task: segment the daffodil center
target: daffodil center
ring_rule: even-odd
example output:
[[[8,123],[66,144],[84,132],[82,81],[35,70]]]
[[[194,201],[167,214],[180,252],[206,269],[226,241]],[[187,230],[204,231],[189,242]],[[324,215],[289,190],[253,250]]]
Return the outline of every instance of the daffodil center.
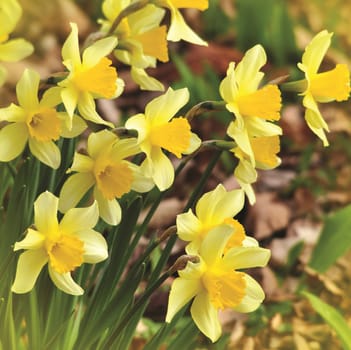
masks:
[[[244,116],[254,116],[268,120],[279,120],[280,116],[281,100],[280,91],[276,85],[269,84],[258,90],[250,94],[239,96],[237,102],[240,114]]]
[[[31,137],[35,138],[37,141],[48,142],[46,141],[56,140],[60,137],[61,129],[61,121],[55,109],[50,108],[46,108],[38,111],[28,116],[27,121],[28,130]]]
[[[114,96],[116,89],[116,85],[117,73],[115,68],[111,66],[112,61],[105,57],[104,57],[94,66],[77,72],[74,74],[73,81],[77,88],[82,91],[85,91],[96,94],[101,97],[107,98],[111,98]]]
[[[246,285],[245,274],[241,272],[233,271],[221,271],[221,269],[215,270],[210,269],[203,274],[202,280],[203,284],[209,294],[210,300],[214,307],[218,309],[232,308],[240,304],[246,293]]]
[[[156,126],[152,128],[149,135],[151,144],[165,149],[174,154],[180,159],[182,153],[183,153],[189,148],[191,135],[190,126],[187,119],[181,117],[174,119],[168,123]]]
[[[224,220],[224,223],[231,226],[233,228],[233,232],[226,245],[223,252],[225,254],[230,249],[234,247],[238,247],[243,245],[242,244],[246,236],[244,227],[237,220],[230,218]]]
[[[310,79],[310,84],[309,89],[315,99],[321,102],[333,100],[339,101],[343,101],[348,99],[350,91],[350,73],[346,64],[338,64],[334,69],[326,72],[313,75]]]
[[[94,174],[98,188],[106,200],[111,200],[115,198],[120,198],[124,194],[129,192],[131,188],[133,177],[132,171],[129,167],[126,161],[113,162],[112,160],[106,159],[99,159],[94,168]]]
[[[276,155],[280,150],[280,145],[279,136],[273,136],[269,137],[259,137],[250,139],[251,145],[254,155],[256,161],[268,167],[272,168],[277,166],[279,161]]]
[[[70,235],[66,235],[62,234],[57,240],[49,242],[47,246],[47,251],[49,258],[49,262],[52,268],[57,272],[61,274],[67,273],[82,265],[83,261],[84,248],[84,244],[81,240],[76,237]]]
[[[171,3],[177,8],[193,8],[201,10],[204,10],[208,8],[208,0],[196,0],[198,1],[190,0],[170,0]]]

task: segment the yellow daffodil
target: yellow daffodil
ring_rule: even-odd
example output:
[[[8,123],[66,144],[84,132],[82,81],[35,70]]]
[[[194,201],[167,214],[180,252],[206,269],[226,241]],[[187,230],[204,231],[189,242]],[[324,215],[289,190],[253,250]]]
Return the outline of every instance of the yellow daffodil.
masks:
[[[117,39],[114,37],[109,37],[98,40],[84,50],[81,58],[79,49],[78,34],[78,29],[76,23],[71,23],[72,30],[62,48],[63,63],[69,72],[68,77],[57,84],[61,87],[59,92],[68,114],[72,117],[77,107],[81,116],[85,119],[95,123],[113,126],[112,124],[102,119],[96,111],[94,98],[99,98],[112,99],[122,92],[123,88],[123,83],[117,79],[117,73],[115,68],[111,66],[112,61],[105,57],[117,46]]]
[[[162,191],[167,189],[172,185],[174,178],[174,168],[169,158],[163,153],[162,148],[180,158],[182,154],[186,154],[191,153],[199,147],[201,141],[191,130],[189,122],[184,117],[172,118],[178,110],[186,104],[189,98],[189,93],[186,88],[173,91],[170,87],[165,94],[158,97],[148,103],[145,110],[145,114],[137,114],[126,121],[126,129],[135,129],[138,133],[138,143],[142,151],[146,154],[146,158],[141,165],[147,175],[153,179],[157,187]]]
[[[250,312],[255,310],[262,302],[264,298],[264,292],[258,283],[246,273],[237,270],[248,268],[265,266],[270,258],[270,250],[258,247],[258,243],[253,238],[249,245],[237,244],[227,250],[227,245],[231,238],[233,230],[232,226],[222,225],[214,228],[208,232],[199,249],[199,263],[188,261],[185,269],[178,271],[179,276],[173,282],[170,293],[166,318],[166,322],[170,322],[176,313],[184,306],[193,299],[190,311],[193,319],[199,330],[214,342],[221,336],[221,327],[218,317],[218,311],[229,308],[241,312]]]
[[[15,243],[14,250],[26,249],[26,251],[21,254],[18,261],[15,280],[11,290],[16,293],[26,293],[31,291],[43,266],[48,263],[48,269],[50,277],[56,286],[67,294],[80,295],[84,293],[83,289],[72,279],[71,272],[84,263],[96,263],[105,260],[108,254],[106,241],[101,234],[93,230],[98,220],[98,209],[96,203],[86,208],[73,208],[65,214],[59,223],[57,219],[58,198],[49,192],[43,192],[36,200],[34,204],[34,226],[27,229],[25,239]]]
[[[346,64],[337,64],[335,68],[326,72],[318,73],[320,65],[331,43],[331,38],[333,34],[323,30],[315,36],[306,48],[302,58],[302,63],[298,63],[298,66],[305,74],[307,85],[302,93],[303,97],[303,104],[306,109],[305,114],[305,120],[310,128],[323,142],[324,146],[328,146],[328,142],[324,130],[329,131],[328,126],[321,115],[317,102],[344,101],[348,99],[350,91],[350,73]]]
[[[239,163],[234,171],[234,175],[241,187],[245,192],[251,205],[256,202],[255,194],[251,185],[253,183],[257,181],[257,173],[255,168],[262,169],[272,169],[278,166],[281,162],[280,158],[276,155],[280,150],[280,143],[279,136],[272,136],[268,137],[262,137],[250,138],[250,141],[255,160],[255,166],[253,166],[247,155],[238,147],[232,150],[235,156],[239,159]]]
[[[32,45],[27,41],[23,39],[19,38],[15,39],[9,39],[9,35],[15,28],[22,14],[22,9],[17,0],[0,0],[0,47],[0,61],[12,62],[21,60],[32,53],[34,49]],[[2,67],[0,67],[0,86],[3,84],[6,78],[6,70]]]
[[[176,223],[177,227],[177,233],[180,239],[190,242],[186,248],[187,254],[195,254],[197,253],[202,242],[210,230],[225,223],[233,226],[233,238],[241,237],[246,235],[241,224],[232,218],[244,207],[244,194],[242,190],[238,190],[226,191],[223,185],[219,184],[214,190],[204,194],[198,201],[196,206],[195,215],[190,208],[188,212],[177,215]]]
[[[157,80],[151,77],[146,73],[145,69],[149,67],[156,67],[156,59],[164,62],[168,61],[168,52],[166,36],[166,25],[160,26],[160,24],[166,11],[150,4],[140,10],[132,13],[121,21],[114,32],[118,39],[118,44],[114,53],[117,59],[126,64],[131,66],[131,75],[133,79],[142,89],[149,90],[164,90],[163,85]],[[104,0],[102,7],[103,12],[107,20],[99,21],[102,25],[101,32],[108,32],[111,26],[122,10],[124,10],[133,2],[130,0],[123,1],[119,0]]]
[[[169,9],[171,14],[171,21],[167,37],[168,40],[173,41],[178,41],[183,40],[194,44],[201,45],[207,45],[207,43],[200,38],[186,23],[182,15],[179,10],[181,8],[190,8],[197,9],[203,11],[208,8],[208,0],[152,0],[151,2],[160,7],[165,7]]]
[[[153,182],[142,174],[139,167],[124,159],[139,152],[141,152],[134,139],[119,139],[114,133],[105,130],[89,135],[87,149],[87,155],[75,153],[74,160],[69,172],[76,172],[67,179],[62,188],[60,195],[59,207],[60,211],[65,212],[69,209],[77,205],[80,200],[89,189],[93,187],[93,195],[98,205],[100,217],[106,222],[111,225],[116,225],[120,222],[121,216],[121,207],[116,199],[133,189],[139,192],[145,192],[150,190],[153,186]]]
[[[255,159],[250,140],[251,137],[256,137],[280,135],[282,132],[280,127],[267,121],[276,121],[280,119],[281,97],[277,85],[269,84],[259,88],[260,83],[264,77],[264,73],[260,72],[261,67],[266,63],[266,55],[262,45],[257,45],[247,51],[241,62],[235,68],[235,64],[231,62],[227,71],[227,75],[220,84],[220,93],[226,104],[226,108],[235,115],[235,119],[230,125],[227,132],[229,136],[233,138],[241,150],[249,156],[251,162],[255,167]]]
[[[0,131],[0,160],[5,162],[10,161],[20,155],[28,142],[29,148],[32,154],[42,162],[55,169],[60,165],[61,157],[59,147],[53,142],[62,137],[72,138],[78,135],[87,127],[81,118],[74,116],[72,129],[68,130],[66,126],[66,121],[69,116],[65,113],[56,111],[55,106],[60,103],[50,92],[45,93],[39,102],[38,91],[40,79],[39,74],[32,70],[26,69],[16,86],[17,97],[19,105],[11,104],[9,107],[0,109],[0,120],[9,122]]]

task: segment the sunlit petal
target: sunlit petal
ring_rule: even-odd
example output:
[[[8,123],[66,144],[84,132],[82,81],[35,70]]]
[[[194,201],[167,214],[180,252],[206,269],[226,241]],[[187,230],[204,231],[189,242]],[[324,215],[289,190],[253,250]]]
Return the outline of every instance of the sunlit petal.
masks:
[[[49,265],[48,269],[50,277],[56,286],[58,288],[64,292],[68,294],[75,295],[81,295],[85,292],[84,291],[73,279],[71,275],[71,273],[68,273],[60,274],[53,269]]]
[[[106,241],[103,236],[99,233],[91,229],[90,230],[86,230],[78,232],[74,235],[84,242],[84,252],[83,259],[84,257],[84,262],[89,263],[96,263],[100,262],[104,260],[108,257],[108,249]]]
[[[0,131],[0,145],[1,143],[0,152],[0,161],[6,162],[11,160],[15,158],[21,154],[27,142],[28,138],[28,130],[26,124],[22,123],[14,123],[4,126]]]

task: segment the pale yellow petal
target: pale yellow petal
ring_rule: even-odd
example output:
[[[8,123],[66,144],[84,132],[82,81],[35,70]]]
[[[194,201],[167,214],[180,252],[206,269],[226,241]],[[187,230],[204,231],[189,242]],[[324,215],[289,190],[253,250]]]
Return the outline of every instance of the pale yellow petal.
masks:
[[[94,133],[92,133],[89,135],[87,147],[88,154],[94,159],[101,153],[105,151],[111,147],[113,143],[117,141],[118,137],[113,133],[105,129],[104,130]]]
[[[80,135],[81,134],[87,129],[87,125],[85,121],[80,117],[78,115],[74,114],[72,120],[67,113],[63,112],[57,112],[60,117],[62,121],[61,127],[62,127],[61,133],[61,137],[68,138],[73,138]],[[66,121],[71,120],[72,124],[70,130],[67,126],[68,122]]]
[[[104,237],[99,233],[91,229],[90,230],[86,230],[76,233],[75,236],[81,240],[84,244],[84,253],[83,258],[85,263],[91,263],[95,264],[104,260],[108,258],[108,249],[106,241]]]
[[[26,122],[27,113],[24,109],[12,103],[8,107],[0,109],[0,121],[17,122]]]
[[[143,193],[148,192],[155,186],[154,182],[151,177],[148,176],[148,175],[141,166],[138,166],[134,164],[130,163],[129,166],[133,173],[133,181],[131,187],[131,189],[137,192]]]
[[[43,163],[54,169],[58,168],[61,162],[61,157],[60,150],[56,144],[52,141],[44,142],[40,142],[33,138],[29,138],[28,142],[31,153]]]
[[[75,295],[81,295],[85,292],[84,291],[73,279],[70,273],[59,274],[53,269],[52,269],[49,264],[49,269],[48,267],[50,277],[57,288],[68,294]]]
[[[323,30],[316,35],[311,41],[306,48],[304,53],[302,57],[302,63],[304,72],[308,75],[313,74],[317,72],[324,57],[331,43],[331,38],[334,33],[328,33],[328,30]],[[301,70],[301,66],[299,65],[299,66]]]
[[[0,30],[0,36],[2,36],[10,34],[15,28],[22,14],[22,9],[18,1],[16,0],[3,0],[2,2],[1,0],[0,22],[1,23]]]
[[[79,94],[78,94],[77,90],[70,87],[66,87],[61,89],[61,98],[67,112],[71,118],[72,118],[78,103]],[[69,126],[70,127],[71,123],[70,121]]]
[[[15,39],[13,39],[6,42],[2,44],[0,44],[0,59],[1,61],[10,62],[15,62],[19,61],[28,56],[32,54],[34,50],[33,45],[29,42],[23,39],[19,38]]]
[[[4,126],[0,131],[0,161],[6,162],[10,161],[20,155],[24,149],[28,139],[28,130],[26,124],[22,123],[14,123]]]
[[[141,90],[154,91],[164,91],[164,85],[159,81],[153,77],[149,76],[144,69],[132,66],[131,69],[131,76],[134,81],[139,85]]]
[[[235,103],[238,93],[238,88],[236,80],[235,71],[235,64],[234,62],[230,62],[227,70],[226,77],[221,81],[219,89],[221,97],[228,103]]]
[[[104,57],[110,54],[112,51],[117,45],[117,38],[115,37],[108,37],[98,40],[84,50],[82,58],[82,62],[86,67],[90,67],[94,66],[99,63],[100,60]]]
[[[70,23],[71,28],[71,32],[67,38],[62,48],[62,53],[63,61],[69,60],[71,61],[73,65],[80,65],[81,63],[79,48],[78,29],[77,24],[75,23]]]
[[[67,179],[62,188],[60,194],[59,205],[59,209],[61,212],[65,212],[69,209],[75,207],[79,202],[87,191],[94,185],[95,181],[94,176],[90,173],[78,173],[74,174]]]
[[[29,249],[33,250],[34,249],[38,249],[43,246],[43,244],[45,240],[45,236],[39,232],[30,228],[28,228],[24,239],[20,241],[15,243],[14,247],[14,251],[16,251],[22,249]]]
[[[107,223],[110,225],[117,225],[120,223],[122,215],[121,208],[117,200],[115,199],[109,200],[105,199],[99,190],[95,186],[94,191],[94,197],[98,204],[99,212],[100,217]]]
[[[176,221],[177,231],[179,238],[185,241],[192,241],[196,239],[199,235],[201,232],[201,223],[197,217],[196,217],[191,209],[189,209],[188,212],[177,215]]]
[[[245,292],[246,294],[242,300],[240,304],[233,308],[236,311],[246,313],[254,311],[259,307],[264,299],[265,295],[263,290],[259,284],[251,277],[249,275],[245,274],[246,289]]]
[[[179,310],[189,302],[195,295],[201,291],[201,284],[200,279],[189,280],[181,278],[176,278],[172,284],[170,293],[168,303],[166,318],[166,322],[169,323]]]
[[[92,229],[97,223],[99,216],[98,204],[95,201],[91,206],[82,208],[72,208],[67,211],[63,217],[59,225],[59,229],[67,234],[74,234],[80,231],[83,231],[88,229]]]
[[[176,90],[169,88],[166,93],[154,99],[148,103],[145,110],[145,114],[146,118],[150,120],[154,124],[162,124],[166,123],[188,102],[189,98],[189,92],[187,88],[180,89]]]
[[[61,94],[62,88],[58,86],[55,86],[46,90],[40,102],[40,105],[43,106],[49,107],[51,108],[56,106],[61,103],[62,103],[62,99]]]
[[[201,145],[201,140],[195,133],[191,133],[190,144],[190,145],[187,150],[182,153],[184,154],[190,154],[196,151]]]
[[[70,169],[69,168],[69,172],[75,171],[85,173],[89,172],[87,173],[93,172],[94,165],[94,161],[93,160],[90,156],[75,152],[74,156],[73,163]]]
[[[133,129],[138,131],[138,142],[141,143],[147,136],[147,124],[146,119],[144,114],[138,114],[131,117],[126,121],[125,126],[127,129],[131,130]]]
[[[11,288],[12,292],[20,294],[25,293],[31,291],[36,281],[41,270],[48,260],[45,250],[40,249],[38,250],[30,250],[25,252],[20,255],[17,265],[16,275],[15,280]]]
[[[34,71],[26,68],[16,86],[16,92],[18,101],[20,106],[28,112],[35,111],[39,107],[38,92],[39,85],[40,79],[40,75]]]
[[[259,71],[266,62],[266,55],[264,49],[261,45],[256,45],[248,50],[241,61],[237,66],[236,71],[236,81],[239,87],[240,94],[247,94],[256,91],[264,75],[265,74]]]
[[[174,169],[172,164],[169,158],[164,154],[160,148],[153,147],[150,157],[153,171],[152,177],[156,185],[161,192],[169,188],[172,184],[174,180]]]
[[[196,296],[192,304],[191,309],[191,314],[194,321],[197,326],[201,332],[207,336],[213,342],[217,341],[221,335],[222,332],[220,323],[218,317],[218,311],[209,300],[209,296],[206,292],[202,292]]]
[[[58,206],[58,198],[51,193],[47,191],[39,195],[39,196],[34,203],[34,223],[37,229],[40,233],[44,235],[48,235],[53,232],[57,232],[58,226],[57,214]]]

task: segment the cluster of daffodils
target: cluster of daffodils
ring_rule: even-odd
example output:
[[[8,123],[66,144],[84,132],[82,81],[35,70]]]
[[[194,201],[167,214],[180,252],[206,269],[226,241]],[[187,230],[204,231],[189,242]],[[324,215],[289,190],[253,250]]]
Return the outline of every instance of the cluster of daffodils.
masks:
[[[74,271],[84,263],[98,263],[108,258],[108,249],[105,237],[94,229],[100,219],[105,227],[118,225],[124,215],[120,202],[130,192],[147,193],[155,187],[161,192],[171,188],[175,175],[172,159],[193,156],[201,149],[202,141],[191,129],[189,113],[178,113],[189,101],[188,88],[174,90],[170,88],[147,104],[144,111],[128,118],[122,127],[100,117],[96,107],[96,99],[115,99],[123,93],[124,83],[119,77],[113,61],[115,59],[130,66],[132,78],[143,90],[163,90],[163,85],[145,72],[147,68],[156,66],[157,61],[168,62],[167,40],[174,41],[182,40],[201,45],[207,45],[186,23],[179,9],[190,8],[205,10],[208,6],[208,0],[189,1],[185,0],[105,0],[101,8],[105,18],[100,20],[101,30],[95,41],[86,44],[83,50],[80,49],[77,24],[71,22],[71,31],[62,48],[62,61],[65,73],[55,75],[55,83],[43,92],[39,74],[27,68],[16,85],[17,102],[0,109],[0,162],[11,162],[14,168],[19,168],[29,153],[53,170],[62,168],[61,138],[76,139],[84,132],[84,145],[77,149],[54,194],[48,191],[41,193],[34,202],[34,224],[26,230],[24,238],[14,243],[14,251],[25,250],[19,257],[12,289],[14,293],[26,293],[32,290],[43,267],[47,264],[49,276],[58,288],[67,294],[80,295],[85,291],[73,280]],[[278,124],[282,102],[280,90],[276,84],[263,84],[264,74],[261,70],[267,60],[263,46],[257,45],[248,50],[237,66],[232,61],[219,88],[222,99],[220,103],[233,117],[227,129],[231,151],[237,162],[233,173],[241,188],[229,192],[221,185],[200,197],[195,209],[176,216],[177,236],[187,242],[186,253],[190,258],[173,283],[170,293],[166,322],[170,322],[178,311],[191,301],[191,315],[199,329],[214,342],[222,335],[217,312],[228,308],[241,312],[251,312],[261,304],[265,295],[259,284],[241,269],[266,266],[270,256],[269,250],[260,247],[255,239],[246,235],[244,227],[233,217],[244,207],[245,194],[252,205],[256,200],[252,185],[257,179],[257,169],[272,169],[280,164],[279,153],[282,130]],[[346,65],[340,64],[330,71],[318,73],[319,66],[329,46],[332,34],[322,30],[309,44],[298,66],[305,74],[305,79],[288,84],[302,95],[306,121],[313,132],[327,145],[325,132],[328,128],[316,103],[347,100],[350,91],[349,71]],[[16,0],[0,0],[0,60],[17,60],[31,53],[33,47],[22,39],[7,39],[21,15],[21,9]],[[162,24],[168,10],[170,15],[169,26]],[[100,131],[90,131],[91,124],[98,124]],[[5,75],[0,69],[0,84]]]

